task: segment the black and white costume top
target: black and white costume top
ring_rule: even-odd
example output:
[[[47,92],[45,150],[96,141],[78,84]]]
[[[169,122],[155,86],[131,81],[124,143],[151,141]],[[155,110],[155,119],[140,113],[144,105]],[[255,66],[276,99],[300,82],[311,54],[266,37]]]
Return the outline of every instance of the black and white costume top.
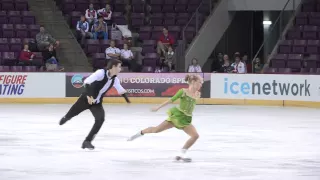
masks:
[[[127,92],[126,91],[122,86],[121,87],[120,80],[115,76],[110,77],[108,74],[110,72],[104,69],[100,69],[95,72],[85,79],[84,82],[86,89],[86,95],[91,96],[95,99],[94,104],[97,104],[102,103],[102,100],[106,92],[112,88],[112,87],[116,87],[115,88],[119,94],[123,94]]]

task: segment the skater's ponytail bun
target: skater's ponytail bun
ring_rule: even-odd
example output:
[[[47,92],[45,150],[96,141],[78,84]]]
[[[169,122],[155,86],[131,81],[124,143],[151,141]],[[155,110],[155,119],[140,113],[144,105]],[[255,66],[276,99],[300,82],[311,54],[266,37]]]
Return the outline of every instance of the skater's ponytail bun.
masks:
[[[197,75],[189,74],[187,76],[186,74],[185,81],[189,84],[193,81],[194,81],[198,80],[198,76]]]
[[[190,76],[189,74],[185,76],[185,81],[189,83],[191,78],[191,74]]]
[[[193,82],[194,81],[202,80],[202,77],[196,74],[189,74],[185,76],[185,81],[189,84]]]

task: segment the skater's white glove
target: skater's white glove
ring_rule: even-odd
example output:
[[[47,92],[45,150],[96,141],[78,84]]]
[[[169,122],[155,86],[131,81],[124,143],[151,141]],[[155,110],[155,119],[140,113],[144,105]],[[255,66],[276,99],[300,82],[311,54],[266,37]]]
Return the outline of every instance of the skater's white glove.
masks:
[[[92,96],[87,96],[88,102],[91,106],[94,102],[94,100]]]

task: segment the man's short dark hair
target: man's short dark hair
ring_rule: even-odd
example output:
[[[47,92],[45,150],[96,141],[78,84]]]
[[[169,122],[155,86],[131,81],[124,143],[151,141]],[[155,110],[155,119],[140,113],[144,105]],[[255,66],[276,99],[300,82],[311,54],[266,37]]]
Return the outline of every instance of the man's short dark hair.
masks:
[[[123,63],[119,60],[115,59],[113,59],[109,60],[109,61],[106,68],[108,70],[113,68],[113,66],[118,66],[118,64],[122,64]]]

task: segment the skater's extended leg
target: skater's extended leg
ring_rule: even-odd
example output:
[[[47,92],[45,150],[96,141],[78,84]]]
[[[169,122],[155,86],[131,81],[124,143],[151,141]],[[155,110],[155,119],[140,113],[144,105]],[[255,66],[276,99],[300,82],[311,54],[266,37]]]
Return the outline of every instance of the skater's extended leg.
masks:
[[[97,133],[98,133],[102,126],[104,122],[105,118],[105,113],[103,108],[101,104],[97,105],[94,105],[90,107],[90,111],[91,111],[95,119],[95,122],[91,130],[85,140],[82,146],[82,148],[85,148],[94,149],[94,147],[91,143],[91,142],[95,137]]]
[[[157,126],[155,127],[149,127],[143,130],[132,136],[127,140],[130,141],[131,141],[145,134],[152,133],[158,133],[171,128],[174,127],[173,124],[167,121],[165,121],[163,122]]]
[[[158,133],[164,131],[173,127],[174,127],[173,124],[167,121],[165,121],[163,122],[157,126],[155,127],[149,127],[141,131],[142,134],[154,133]]]
[[[196,141],[199,137],[199,133],[198,135],[196,128],[192,125],[190,125],[188,126],[183,129],[185,133],[189,135],[190,137],[183,147],[183,149],[189,149]]]
[[[81,95],[76,102],[70,109],[65,116],[61,119],[59,124],[62,125],[72,118],[76,116],[85,110],[89,108],[89,105],[86,98],[85,97]]]

